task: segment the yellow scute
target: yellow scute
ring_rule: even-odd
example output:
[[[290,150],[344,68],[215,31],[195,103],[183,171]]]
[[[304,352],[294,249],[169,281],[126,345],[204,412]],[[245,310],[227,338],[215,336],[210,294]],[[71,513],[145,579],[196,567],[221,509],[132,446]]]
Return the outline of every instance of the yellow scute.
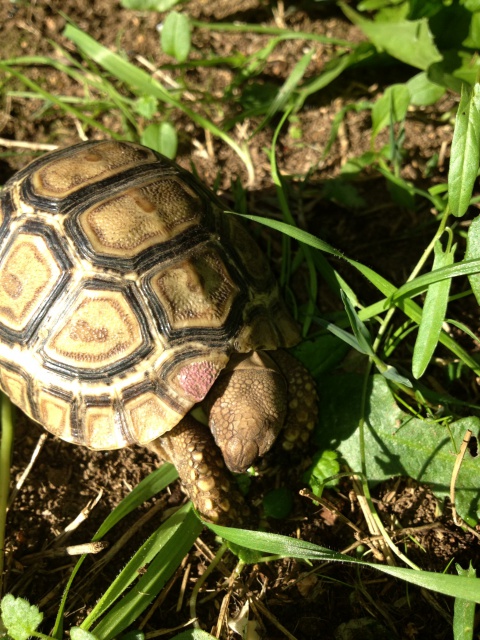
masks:
[[[144,343],[140,323],[126,297],[121,291],[95,290],[83,289],[72,306],[54,329],[44,348],[46,355],[53,360],[71,366],[87,367],[97,369],[114,364],[118,361],[133,354]]]

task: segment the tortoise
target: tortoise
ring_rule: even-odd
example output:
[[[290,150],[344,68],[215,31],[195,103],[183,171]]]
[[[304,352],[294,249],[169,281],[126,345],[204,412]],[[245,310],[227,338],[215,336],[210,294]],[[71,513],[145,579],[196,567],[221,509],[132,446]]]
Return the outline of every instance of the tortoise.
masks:
[[[61,439],[96,450],[109,450],[137,444],[146,446],[177,467],[185,491],[204,520],[221,523],[242,522],[249,510],[225,466],[236,473],[244,470],[269,450],[286,422],[286,448],[298,439],[305,440],[316,419],[316,398],[313,383],[303,366],[282,350],[299,342],[298,329],[285,307],[266,258],[235,215],[226,214],[217,198],[187,170],[152,150],[135,143],[107,140],[86,142],[58,150],[33,161],[7,182],[0,199],[0,387],[23,412]],[[208,415],[210,429],[190,416],[190,409],[200,402]]]

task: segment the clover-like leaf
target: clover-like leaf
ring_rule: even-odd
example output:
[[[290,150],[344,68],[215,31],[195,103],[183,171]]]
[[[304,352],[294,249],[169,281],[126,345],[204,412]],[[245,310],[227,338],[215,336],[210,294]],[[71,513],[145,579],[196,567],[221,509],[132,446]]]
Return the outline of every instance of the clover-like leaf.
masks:
[[[6,594],[2,600],[0,605],[1,617],[10,637],[14,640],[27,640],[37,629],[43,619],[43,615],[35,605],[31,605],[28,601],[22,598],[16,597],[11,594]]]

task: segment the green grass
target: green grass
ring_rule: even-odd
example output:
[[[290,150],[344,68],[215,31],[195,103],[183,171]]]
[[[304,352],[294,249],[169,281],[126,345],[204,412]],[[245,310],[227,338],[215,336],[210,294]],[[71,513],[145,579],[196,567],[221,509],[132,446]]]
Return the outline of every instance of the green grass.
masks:
[[[452,377],[472,382],[480,373],[480,364],[474,355],[473,332],[449,316],[452,301],[449,286],[455,277],[471,282],[461,295],[480,301],[480,265],[479,218],[474,221],[467,235],[467,254],[454,247],[466,236],[458,222],[468,213],[479,163],[480,135],[479,85],[475,84],[479,62],[471,52],[480,45],[476,38],[479,15],[466,0],[450,7],[439,2],[413,2],[394,3],[366,0],[355,8],[339,3],[346,16],[361,28],[367,40],[359,43],[260,25],[212,24],[187,20],[186,14],[171,13],[162,35],[162,44],[181,72],[171,88],[122,54],[107,49],[72,23],[67,25],[65,35],[81,56],[81,60],[62,49],[60,59],[33,56],[0,61],[0,69],[25,87],[11,96],[42,101],[44,110],[55,110],[75,118],[89,135],[97,130],[110,137],[140,140],[173,158],[178,143],[172,122],[180,115],[235,152],[243,163],[249,184],[255,184],[255,166],[250,152],[260,132],[268,132],[271,141],[266,152],[277,199],[277,220],[244,214],[253,224],[263,224],[282,237],[282,270],[279,280],[308,340],[296,351],[323,384],[328,384],[330,403],[323,411],[317,444],[319,465],[312,488],[320,501],[324,486],[339,479],[330,466],[335,455],[340,455],[348,476],[357,482],[373,521],[398,566],[368,562],[365,557],[351,557],[302,541],[263,532],[211,527],[239,557],[238,569],[266,558],[289,557],[307,561],[352,563],[359,568],[366,566],[409,583],[455,598],[453,633],[456,640],[472,639],[473,603],[480,603],[480,584],[474,574],[456,566],[457,575],[419,570],[385,527],[369,494],[374,483],[405,473],[431,485],[440,502],[452,493],[452,477],[457,512],[465,528],[477,525],[476,487],[480,486],[480,472],[468,453],[457,478],[453,470],[467,429],[480,436],[479,407],[446,390],[444,395],[431,388],[425,375],[440,346],[461,373]],[[280,135],[303,115],[306,101],[349,70],[365,64],[381,73],[385,54],[411,67],[410,80],[389,86],[375,102],[351,102],[337,114],[325,155],[334,143],[343,121],[350,110],[370,112],[372,123],[369,152],[348,158],[339,182],[329,184],[334,199],[356,194],[356,179],[367,171],[379,177],[402,205],[435,210],[429,218],[431,237],[403,285],[395,286],[376,271],[297,226],[289,183],[277,167],[276,152]],[[130,628],[152,602],[190,548],[202,525],[189,506],[182,508],[145,541],[71,637],[107,640]],[[449,90],[462,94],[455,123],[448,183],[425,189],[402,179],[404,125],[410,108],[435,104]],[[200,28],[219,32],[260,33],[269,38],[256,52],[220,57],[201,51],[192,57],[191,31]],[[98,541],[127,513],[175,479],[175,471],[167,465],[143,481],[112,513],[94,538]],[[306,47],[287,78],[277,87],[264,82],[261,75],[283,41],[300,39]],[[40,619],[37,611],[16,600],[6,599],[1,614],[14,640],[36,632]],[[31,67],[52,67],[81,86],[84,97],[55,96],[28,76]],[[189,85],[186,71],[198,68],[230,68],[233,77],[222,101],[209,90]],[[10,451],[8,404],[4,404],[0,484],[0,549],[3,545],[9,478],[6,472]],[[332,377],[333,353],[341,353],[344,345],[361,353],[364,374]],[[362,289],[355,289],[335,267],[339,259],[361,274],[377,294],[374,302],[364,306]],[[317,306],[319,282],[324,280],[338,298],[338,314],[325,319]],[[58,605],[57,621],[50,637],[61,638],[69,590],[75,587],[80,560]],[[309,299],[297,307],[291,287],[292,274],[303,268]],[[331,56],[319,74],[308,74],[316,42],[330,48]],[[454,23],[460,12],[471,20],[468,36],[452,28],[446,35],[441,25]],[[239,141],[234,128],[254,118],[256,125],[251,136]],[[445,321],[464,331],[461,342],[445,331]],[[115,131],[103,125],[106,114],[117,114]],[[407,367],[395,357],[402,350],[412,354]],[[211,637],[197,629],[174,637]],[[298,183],[308,185],[308,176],[297,176]],[[448,55],[456,50],[456,67]]]

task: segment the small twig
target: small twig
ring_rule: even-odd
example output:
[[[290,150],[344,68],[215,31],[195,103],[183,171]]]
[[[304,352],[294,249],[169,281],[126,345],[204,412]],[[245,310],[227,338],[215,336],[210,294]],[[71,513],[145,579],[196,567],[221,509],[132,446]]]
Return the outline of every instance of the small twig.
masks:
[[[262,614],[265,617],[282,633],[283,633],[288,640],[297,640],[297,638],[286,629],[278,620],[253,593],[250,598],[251,604],[259,610]]]
[[[374,538],[380,537],[376,542],[372,543],[371,548],[377,560],[385,560],[390,565],[394,565],[395,563],[391,552],[386,541],[382,535],[381,527],[379,525],[379,518],[375,516],[372,512],[369,501],[363,491],[362,484],[357,479],[353,478],[353,485],[355,488],[355,493],[360,507],[363,513],[368,529]]]
[[[239,561],[230,576],[228,584],[228,589],[223,599],[218,616],[217,621],[216,627],[213,633],[216,637],[220,637],[223,624],[226,620],[228,607],[235,585],[235,583],[240,575],[245,565],[242,561]]]
[[[337,507],[331,502],[323,497],[319,497],[314,494],[307,489],[303,489],[299,491],[299,496],[306,497],[315,503],[315,502],[327,509],[333,513],[345,524],[354,530],[356,533],[361,534],[363,533],[361,529],[339,511]]]
[[[183,560],[181,564],[160,592],[156,599],[153,603],[144,617],[137,623],[137,627],[139,630],[143,630],[157,609],[163,605],[163,603],[170,592],[173,586],[177,581],[179,577],[182,573],[186,562],[188,558],[188,554]],[[163,635],[163,630],[159,635]],[[190,621],[188,624],[194,621]]]
[[[164,71],[157,68],[149,61],[143,56],[137,54],[136,60],[146,68],[152,75],[152,77],[157,77],[163,82],[168,85],[172,88],[177,90],[181,89],[181,85],[173,78],[169,74]],[[182,91],[182,98],[185,98],[193,102],[197,102],[197,97],[192,93],[188,91]]]
[[[440,604],[436,598],[434,593],[422,587],[420,590],[422,595],[427,601],[447,623],[449,628],[453,627],[452,626],[452,616],[447,613],[443,604]]]
[[[466,523],[457,513],[455,503],[455,498],[456,484],[462,463],[473,432],[469,429],[466,432],[461,445],[460,450],[456,458],[451,478],[450,489],[450,498],[453,518],[455,525],[463,529],[467,529],[471,534],[480,539],[480,534]]]
[[[376,558],[380,562],[384,560],[384,556],[377,547],[377,543],[383,540],[383,537],[378,531],[376,535],[369,536],[368,538],[364,538],[364,532],[339,511],[333,504],[323,498],[317,497],[306,489],[300,490],[300,495],[307,497],[311,500],[320,504],[329,510],[336,514],[336,515],[341,521],[354,530],[357,541],[351,548],[355,548],[360,544],[357,537],[361,536],[363,541],[370,547],[372,552]],[[360,497],[357,492],[357,499]]]
[[[25,556],[21,559],[23,564],[31,564],[42,561],[45,559],[60,557],[67,555],[72,556],[87,554],[96,554],[108,547],[108,542],[97,541],[88,543],[51,549]]]
[[[64,532],[65,534],[69,533],[73,531],[88,518],[90,514],[95,507],[98,503],[103,495],[103,489],[100,489],[96,497],[87,504],[78,515],[70,524],[65,527]]]
[[[215,557],[202,575],[197,580],[191,594],[189,602],[190,612],[191,618],[197,620],[196,609],[196,605],[199,592],[202,587],[209,576],[214,570],[220,561],[222,557],[228,548],[227,544],[224,542],[220,547],[215,556]],[[199,622],[194,623],[195,628],[199,628]]]
[[[58,149],[58,145],[54,145],[45,143],[36,143],[0,138],[0,146],[8,148],[17,148],[26,149],[34,151],[53,151]]]
[[[58,536],[53,540],[52,545],[54,549],[58,548],[62,544],[64,545],[65,541],[71,534],[75,530],[85,521],[86,521],[94,508],[98,503],[103,495],[103,489],[101,489],[95,498],[89,501],[85,507],[81,511],[74,520],[70,522]]]
[[[175,627],[167,629],[158,630],[145,634],[145,639],[148,640],[166,635],[170,635],[172,633],[185,628],[189,626],[195,622],[195,619],[190,619],[184,623]]]
[[[368,492],[368,486],[360,475],[361,482],[357,479],[354,483],[358,486],[359,492],[361,491],[362,498],[368,513],[368,517],[374,525],[374,530],[371,532],[375,534],[381,534],[383,538],[383,548],[388,550],[387,560],[390,556],[393,565],[393,557],[392,552],[411,568],[415,570],[419,570],[419,567],[400,551],[400,549],[396,546],[388,533],[379,516],[374,509],[370,496],[366,496],[363,491]],[[358,493],[356,498],[360,498],[360,493]],[[364,516],[366,513],[364,510]]]
[[[38,440],[29,462],[17,482],[10,495],[8,503],[7,511],[9,510],[14,502],[18,493],[22,487],[32,468],[45,442],[48,437],[48,433],[44,432],[40,436]]]
[[[207,563],[211,563],[214,559],[215,555],[207,544],[199,536],[194,544],[195,548],[204,556],[207,561]],[[222,561],[217,564],[217,569],[228,579],[231,573],[231,571]]]
[[[177,602],[176,611],[177,613],[181,611],[188,581],[192,565],[190,561],[183,573],[183,576],[179,594]],[[182,564],[184,565],[186,560],[187,556]]]
[[[146,513],[99,559],[95,563],[88,573],[77,583],[76,593],[79,594],[78,598],[80,598],[86,586],[102,571],[104,567],[132,537],[137,534],[144,524],[152,518],[159,510],[164,509],[164,503],[160,500]],[[76,600],[72,600],[70,603],[73,608]]]
[[[440,528],[441,526],[439,522],[435,522],[430,524],[417,527],[410,527],[393,531],[389,534],[393,538],[397,538],[401,536],[409,536],[413,534]],[[380,534],[358,539],[349,546],[341,550],[340,553],[345,554],[349,553],[361,545],[365,544],[369,545],[373,542],[385,538]]]

